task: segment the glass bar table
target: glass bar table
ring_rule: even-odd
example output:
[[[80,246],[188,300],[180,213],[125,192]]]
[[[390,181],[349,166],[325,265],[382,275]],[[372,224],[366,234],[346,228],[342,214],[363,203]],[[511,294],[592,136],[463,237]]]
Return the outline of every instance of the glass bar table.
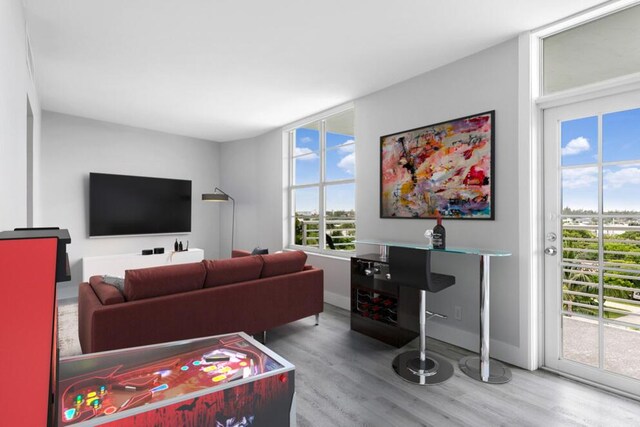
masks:
[[[462,358],[459,362],[460,369],[468,376],[479,381],[495,384],[501,384],[510,381],[512,375],[510,369],[502,363],[490,359],[490,258],[495,257],[504,257],[512,255],[507,251],[472,248],[448,247],[444,249],[434,249],[429,245],[410,242],[400,242],[372,239],[356,239],[355,244],[371,245],[378,246],[381,260],[386,260],[388,255],[388,248],[393,246],[429,250],[435,252],[469,255],[475,255],[480,257],[480,343],[479,356],[469,356]]]

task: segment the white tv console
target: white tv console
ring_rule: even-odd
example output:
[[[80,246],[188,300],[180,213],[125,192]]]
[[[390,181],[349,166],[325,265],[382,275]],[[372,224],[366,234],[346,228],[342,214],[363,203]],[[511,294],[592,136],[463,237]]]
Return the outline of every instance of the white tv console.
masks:
[[[186,251],[176,252],[166,252],[162,254],[143,255],[139,254],[127,254],[86,257],[82,258],[82,281],[87,282],[91,276],[98,275],[109,275],[119,277],[124,277],[125,270],[151,267],[167,265],[174,265],[201,261],[205,258],[203,249],[192,248]]]

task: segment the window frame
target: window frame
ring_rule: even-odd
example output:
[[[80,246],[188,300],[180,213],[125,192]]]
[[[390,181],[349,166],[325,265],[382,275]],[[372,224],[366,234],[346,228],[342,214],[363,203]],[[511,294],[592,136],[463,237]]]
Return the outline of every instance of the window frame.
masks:
[[[349,144],[342,144],[327,148],[326,143],[326,121],[332,117],[350,110],[354,111],[353,104],[299,122],[285,129],[284,132],[288,150],[287,157],[288,164],[287,201],[288,210],[287,215],[287,248],[301,250],[308,252],[348,258],[355,254],[355,249],[347,250],[329,249],[326,244],[326,240],[319,237],[325,235],[327,230],[326,223],[326,191],[327,187],[345,184],[352,184],[356,187],[356,177],[326,181],[326,159],[328,151],[337,151],[341,147],[353,145],[355,154],[355,149],[357,140],[354,129],[354,142]],[[295,190],[306,188],[318,188],[318,217],[319,243],[318,247],[295,244]],[[317,154],[320,160],[319,169],[320,167],[318,182],[300,184],[294,184],[296,171],[295,160],[310,154]],[[318,121],[319,127],[319,145],[318,150],[303,154],[295,155],[296,131],[304,126]],[[357,212],[355,208],[355,190],[354,193],[354,206],[356,230],[357,230]]]

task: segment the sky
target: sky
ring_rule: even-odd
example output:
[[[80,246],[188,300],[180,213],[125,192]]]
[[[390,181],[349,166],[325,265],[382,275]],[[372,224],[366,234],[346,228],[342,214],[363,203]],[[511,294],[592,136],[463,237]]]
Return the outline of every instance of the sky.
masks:
[[[355,136],[326,132],[326,181],[355,178]],[[311,129],[301,128],[296,129],[295,151],[293,155],[302,155],[295,159],[295,184],[306,184],[319,182],[320,173],[319,140],[319,131]],[[331,185],[326,187],[325,204],[326,210],[350,210],[355,209],[355,184],[347,184]],[[296,211],[318,211],[319,196],[317,188],[296,190],[295,199]]]
[[[640,211],[640,108],[617,112],[607,113],[602,116],[602,151],[603,207],[604,213],[610,211],[633,210]],[[561,122],[562,204],[563,208],[598,210],[598,117],[594,116]],[[622,161],[627,162],[623,165],[610,163]]]

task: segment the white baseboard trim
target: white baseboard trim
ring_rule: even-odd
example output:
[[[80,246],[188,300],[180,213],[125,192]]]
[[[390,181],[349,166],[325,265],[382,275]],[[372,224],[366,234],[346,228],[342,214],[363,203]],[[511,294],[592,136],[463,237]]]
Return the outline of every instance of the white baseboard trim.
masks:
[[[331,292],[325,290],[324,295],[324,302],[338,307],[350,311],[351,309],[351,304],[350,297]]]
[[[434,319],[427,321],[427,334],[428,336],[466,349],[478,353],[479,351],[479,334],[460,329],[441,323]],[[490,339],[490,357],[525,369],[529,369],[526,355],[523,355],[519,347],[494,339]]]
[[[432,319],[427,322],[427,335],[438,340],[478,353],[479,349],[479,334],[453,327],[438,321],[437,319]],[[523,354],[522,350],[517,346],[512,345],[496,339],[490,339],[490,356],[495,359],[520,367],[524,369],[529,369],[527,356]],[[351,310],[351,303],[349,297],[325,290],[324,295],[324,302],[349,311]]]

